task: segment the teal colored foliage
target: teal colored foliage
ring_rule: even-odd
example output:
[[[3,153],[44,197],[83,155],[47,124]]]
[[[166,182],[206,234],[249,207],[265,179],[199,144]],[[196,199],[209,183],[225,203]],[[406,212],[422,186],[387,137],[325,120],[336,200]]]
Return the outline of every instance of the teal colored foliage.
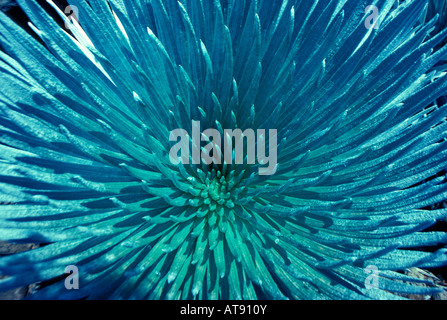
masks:
[[[0,258],[0,291],[40,282],[39,290],[28,298],[48,299],[399,299],[406,294],[429,294],[446,290],[429,281],[413,278],[400,272],[412,267],[427,268],[447,265],[446,232],[426,230],[447,216],[447,209],[422,210],[447,198],[447,186],[443,172],[447,167],[446,108],[438,99],[447,93],[447,75],[435,67],[446,55],[446,30],[439,27],[436,16],[425,21],[429,0],[339,0],[152,0],[130,1],[121,0],[69,1],[79,9],[78,20],[69,18],[49,0],[71,30],[58,23],[35,1],[17,0],[31,22],[34,37],[0,12],[0,203],[0,239],[21,243],[41,243],[38,249]],[[169,160],[169,132],[180,127],[191,133],[192,120],[200,121],[203,128],[278,129],[278,154],[276,175],[258,176],[259,165],[173,165]],[[79,269],[79,290],[67,290],[64,284],[65,267],[72,265]],[[376,5],[380,13],[379,29],[365,27],[367,5]],[[368,287],[370,265],[378,269],[377,287]]]
[[[447,1],[445,0],[430,0],[429,2],[429,6],[427,7],[427,11],[426,20],[428,20],[438,15],[438,19],[435,31],[438,32],[447,27]]]

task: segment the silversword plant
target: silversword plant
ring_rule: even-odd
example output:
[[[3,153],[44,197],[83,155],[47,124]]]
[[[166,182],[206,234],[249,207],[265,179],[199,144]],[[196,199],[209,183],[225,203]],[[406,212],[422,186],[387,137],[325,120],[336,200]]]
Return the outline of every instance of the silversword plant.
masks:
[[[177,0],[120,0],[70,1],[78,10],[78,20],[70,17],[48,0],[64,21],[56,22],[36,1],[16,0],[30,18],[31,36],[0,12],[0,201],[8,204],[0,205],[0,239],[16,242],[42,243],[39,249],[0,258],[0,291],[37,282],[41,288],[28,298],[53,299],[401,299],[403,294],[427,294],[445,290],[427,280],[416,279],[399,272],[411,267],[427,268],[447,265],[446,232],[427,230],[439,220],[446,218],[447,210],[422,210],[447,198],[444,170],[447,166],[446,109],[438,99],[447,94],[447,75],[434,67],[446,54],[446,29],[433,34],[437,19],[424,20],[428,0],[366,0]],[[207,163],[174,164],[170,160],[169,133],[180,127],[190,133],[195,120],[204,128],[215,129],[224,137],[224,128],[277,129],[277,169],[274,175],[258,175],[261,164]],[[79,267],[79,289],[68,291],[64,283],[66,265]],[[380,13],[380,28],[365,28],[368,5],[375,5]],[[365,287],[368,265],[380,269],[374,290]]]

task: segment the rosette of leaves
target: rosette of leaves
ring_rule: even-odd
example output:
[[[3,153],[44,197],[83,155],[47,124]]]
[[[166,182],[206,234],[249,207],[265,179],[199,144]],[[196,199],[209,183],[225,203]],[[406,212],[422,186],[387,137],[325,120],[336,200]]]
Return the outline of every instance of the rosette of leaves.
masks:
[[[446,265],[446,232],[425,231],[447,215],[447,210],[424,210],[420,209],[447,199],[445,177],[438,174],[447,167],[446,108],[433,102],[446,93],[447,79],[444,73],[430,71],[446,53],[446,48],[434,49],[446,38],[447,30],[428,37],[436,25],[436,19],[420,24],[428,2],[422,0],[406,1],[398,5],[394,0],[358,1],[228,0],[70,1],[78,10],[78,17],[67,16],[52,1],[48,1],[71,30],[58,23],[35,1],[17,0],[30,19],[33,37],[0,12],[0,158],[0,201],[10,204],[0,206],[0,239],[14,242],[41,243],[41,248],[0,258],[1,290],[40,282],[40,289],[29,298],[50,299],[396,299],[402,294],[425,294],[444,290],[429,281],[416,279],[398,272],[412,267],[427,268]],[[193,121],[200,121],[203,128],[225,129],[277,129],[278,155],[276,173],[267,177],[257,174],[262,164],[174,165],[169,159],[169,132],[180,127],[191,133]],[[365,8],[371,4],[379,7],[379,29],[365,27]],[[65,267],[76,266],[79,271],[79,290],[66,290]],[[376,267],[375,286],[368,286],[370,265]]]

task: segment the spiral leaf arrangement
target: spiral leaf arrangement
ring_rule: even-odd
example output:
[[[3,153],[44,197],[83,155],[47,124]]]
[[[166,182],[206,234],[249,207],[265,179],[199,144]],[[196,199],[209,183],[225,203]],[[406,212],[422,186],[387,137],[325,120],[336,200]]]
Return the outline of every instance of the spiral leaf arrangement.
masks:
[[[437,24],[436,16],[425,23],[428,0],[323,1],[285,0],[101,0],[95,1],[71,0],[80,12],[77,19],[68,17],[52,1],[48,1],[70,29],[63,28],[35,1],[17,0],[29,18],[34,37],[0,13],[0,185],[0,238],[7,241],[42,243],[41,248],[0,258],[0,291],[39,282],[41,287],[29,298],[50,299],[397,299],[402,294],[426,294],[445,290],[427,280],[416,279],[397,271],[413,267],[427,268],[447,265],[446,232],[424,231],[447,215],[447,210],[421,210],[447,198],[447,185],[441,172],[447,167],[446,114],[438,99],[447,93],[447,75],[433,68],[447,53],[441,42],[447,37],[446,29],[428,37]],[[169,158],[169,132],[180,127],[191,133],[193,121],[200,121],[203,128],[214,128],[224,135],[224,128],[277,129],[278,151],[276,174],[268,176],[258,175],[259,164],[173,164]],[[71,264],[79,268],[79,290],[68,290],[64,285],[64,269]],[[365,27],[365,8],[373,3],[380,10],[380,25],[378,29]],[[380,270],[376,288],[365,287],[368,265]],[[423,250],[436,245],[439,250]]]

